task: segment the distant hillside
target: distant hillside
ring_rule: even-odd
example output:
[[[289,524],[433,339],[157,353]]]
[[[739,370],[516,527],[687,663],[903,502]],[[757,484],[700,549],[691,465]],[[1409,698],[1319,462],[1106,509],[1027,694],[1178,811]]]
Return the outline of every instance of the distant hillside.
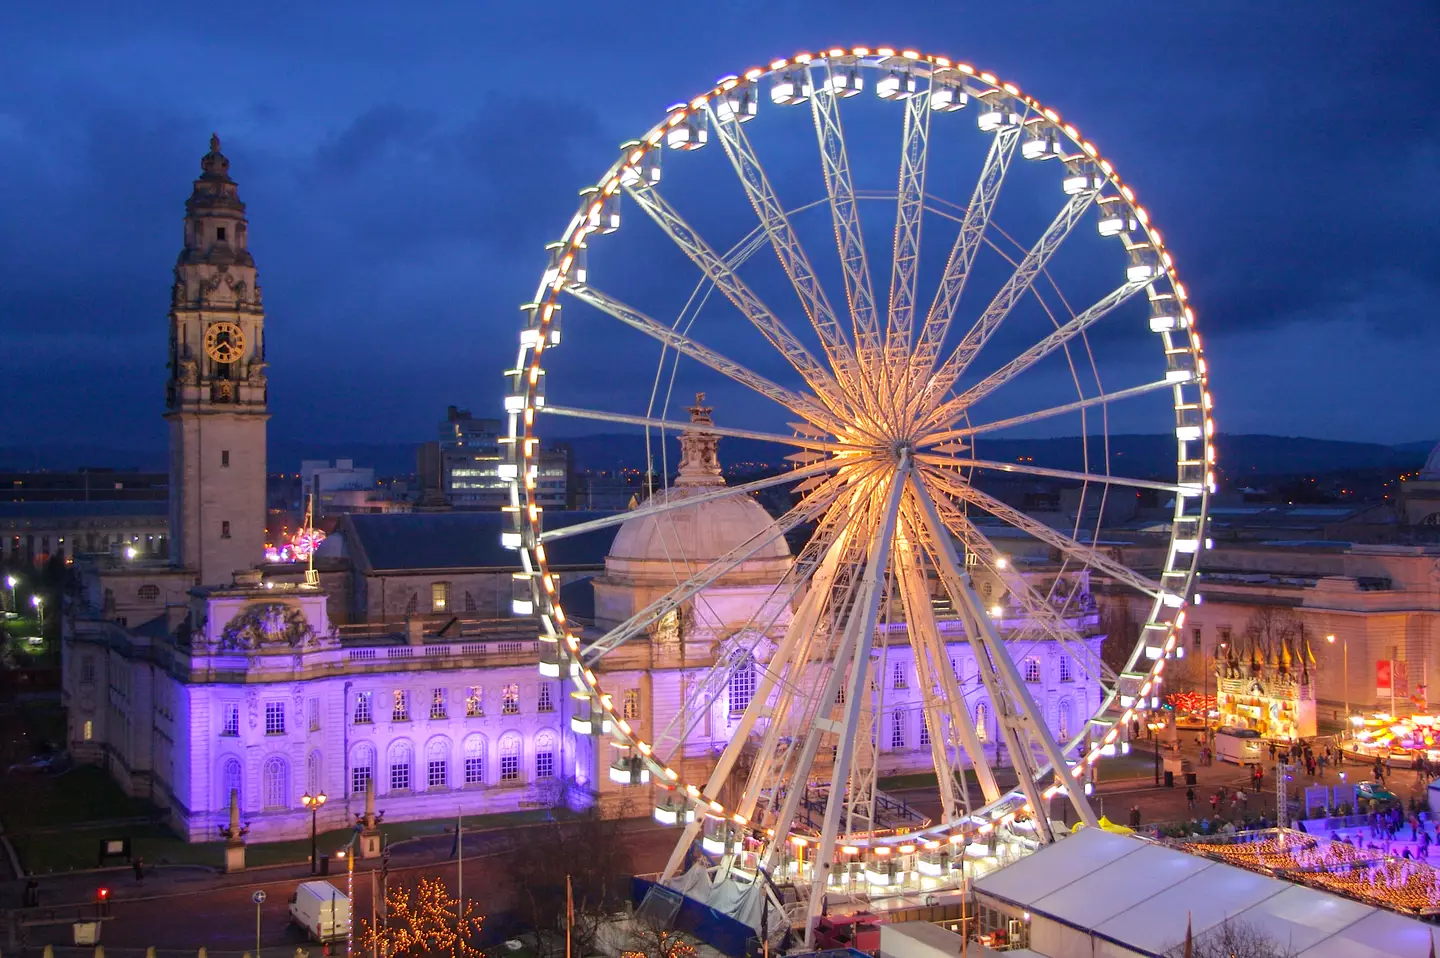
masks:
[[[1310,475],[1346,470],[1403,470],[1421,467],[1434,442],[1413,442],[1395,446],[1293,437],[1221,434],[1217,443],[1223,474],[1238,480],[1245,476]],[[86,466],[164,470],[167,462],[164,450],[54,444],[0,447],[0,470],[71,469]],[[359,466],[374,467],[381,476],[414,473],[416,443],[371,443],[313,442],[271,438],[267,462],[271,472],[297,472],[302,459],[352,458]],[[1013,462],[1027,457],[1048,467],[1078,470],[1084,468],[1087,443],[1080,437],[1002,440],[982,438],[976,451],[980,458]],[[580,470],[644,469],[647,449],[642,434],[631,432],[567,437]],[[1174,439],[1161,435],[1123,435],[1109,437],[1111,470],[1138,478],[1170,474],[1174,470]],[[725,437],[721,445],[721,459],[728,467],[744,463],[779,464],[794,450],[781,444]],[[1088,439],[1091,467],[1100,462],[1106,447],[1100,436]],[[669,439],[669,464],[672,472],[678,460],[678,441]],[[659,441],[651,443],[655,467],[660,467]]]

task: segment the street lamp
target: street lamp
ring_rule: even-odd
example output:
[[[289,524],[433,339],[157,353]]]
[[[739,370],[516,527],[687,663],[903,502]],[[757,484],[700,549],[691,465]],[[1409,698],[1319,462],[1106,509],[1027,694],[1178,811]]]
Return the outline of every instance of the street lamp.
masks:
[[[316,873],[318,869],[317,842],[317,819],[318,809],[326,803],[327,797],[323,791],[319,791],[316,795],[311,796],[308,792],[302,796],[302,805],[312,811],[312,852],[311,857],[312,875]]]
[[[1348,638],[1341,638],[1342,648],[1342,662],[1344,695],[1344,722],[1342,734],[1349,730],[1350,723],[1348,689]],[[1333,645],[1337,638],[1335,634],[1326,634],[1326,642]]]
[[[14,575],[7,575],[6,580],[10,594],[10,598],[9,607],[11,611],[16,611],[15,590],[18,580]]]
[[[41,596],[37,594],[31,597],[32,604],[35,608],[39,622],[39,627],[43,633],[44,624],[43,615],[43,601]]]

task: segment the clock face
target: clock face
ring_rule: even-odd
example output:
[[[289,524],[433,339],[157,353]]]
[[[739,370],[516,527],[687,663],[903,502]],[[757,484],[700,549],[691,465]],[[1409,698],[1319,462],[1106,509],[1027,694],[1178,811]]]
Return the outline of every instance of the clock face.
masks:
[[[223,321],[214,323],[207,328],[205,336],[205,350],[212,360],[223,363],[231,363],[237,361],[242,355],[245,343],[243,329],[233,322]]]

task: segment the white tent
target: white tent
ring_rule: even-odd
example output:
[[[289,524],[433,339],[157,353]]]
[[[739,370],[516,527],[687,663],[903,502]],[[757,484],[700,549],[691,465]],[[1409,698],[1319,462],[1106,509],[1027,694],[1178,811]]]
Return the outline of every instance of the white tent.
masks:
[[[1138,837],[1089,828],[975,881],[974,886],[981,899],[1023,910],[1031,916],[1031,947],[1045,956],[1078,953],[1124,958],[1161,955],[1183,940],[1188,916],[1196,938],[1230,918],[1245,922],[1305,958],[1428,958],[1432,926],[1409,917],[1165,847]]]

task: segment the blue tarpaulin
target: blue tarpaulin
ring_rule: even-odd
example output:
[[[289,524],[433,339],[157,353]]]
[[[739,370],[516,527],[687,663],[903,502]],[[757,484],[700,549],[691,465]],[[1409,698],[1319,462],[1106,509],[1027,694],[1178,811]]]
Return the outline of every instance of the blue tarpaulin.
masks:
[[[667,888],[645,879],[633,878],[633,900],[642,911],[652,894],[662,896],[667,900],[663,909],[667,914],[673,907],[673,900],[679,898],[679,909],[674,909],[670,927],[689,934],[731,958],[743,958],[751,941],[758,937],[757,932],[743,923],[673,889]]]

